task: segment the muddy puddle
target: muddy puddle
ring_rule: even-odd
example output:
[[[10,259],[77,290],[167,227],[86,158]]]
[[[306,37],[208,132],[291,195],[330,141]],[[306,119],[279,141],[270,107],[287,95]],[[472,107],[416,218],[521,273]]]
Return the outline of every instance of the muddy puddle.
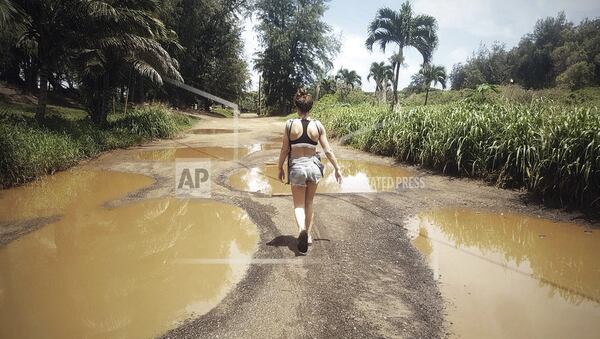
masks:
[[[281,143],[277,143],[270,142],[266,143],[256,143],[249,146],[250,150],[251,148],[251,153],[260,151],[271,150],[280,150],[282,146]]]
[[[188,132],[188,133],[195,134],[204,134],[208,135],[217,134],[225,134],[242,133],[249,132],[252,130],[246,129],[234,129],[214,128],[204,128],[200,129],[193,129],[189,131]]]
[[[283,135],[278,135],[280,136],[273,136],[268,138],[267,141],[273,143],[278,143],[280,147],[283,141]]]
[[[148,338],[158,336],[190,316],[203,314],[218,304],[234,284],[242,278],[257,243],[256,228],[244,211],[238,207],[206,200],[154,199],[134,202],[122,199],[130,192],[152,184],[153,179],[140,175],[103,171],[63,172],[34,185],[3,191],[0,195],[0,222],[33,218],[46,215],[61,215],[59,219],[0,248],[0,338]],[[120,199],[118,204],[108,208],[107,203],[114,199]]]
[[[205,147],[196,147],[176,148],[149,150],[142,150],[136,151],[134,157],[136,160],[151,161],[173,161],[179,158],[201,159],[220,160],[226,160],[226,161],[238,159],[256,151],[249,147],[229,147],[207,146]]]
[[[40,180],[12,189],[0,190],[0,223],[4,222],[17,221],[61,215],[96,208],[106,202],[123,198],[129,193],[151,185],[155,181],[150,177],[137,174],[109,171],[98,171],[68,170],[44,177]]]
[[[280,149],[281,145],[270,143],[258,143],[240,147],[203,146],[195,147],[144,150],[136,150],[133,157],[137,160],[148,161],[173,161],[178,158],[199,159],[207,159],[219,161],[226,161],[237,160],[250,154],[262,151]]]
[[[336,182],[333,167],[328,161],[324,159],[325,169],[325,177],[320,181],[317,192],[324,193],[356,193],[377,192],[394,191],[397,184],[421,185],[420,179],[411,177],[412,172],[404,168],[381,165],[365,161],[353,160],[338,160],[342,169],[344,178],[341,186]],[[291,194],[289,185],[282,183],[277,179],[278,171],[276,164],[267,164],[260,167],[239,170],[233,173],[229,178],[230,185],[238,190],[276,195]]]
[[[448,319],[453,337],[470,338],[597,338],[600,331],[600,251],[600,231],[587,229],[575,224],[554,222],[549,220],[517,214],[500,214],[464,209],[442,209],[422,213],[408,221],[412,242],[428,260],[445,298],[449,302]]]

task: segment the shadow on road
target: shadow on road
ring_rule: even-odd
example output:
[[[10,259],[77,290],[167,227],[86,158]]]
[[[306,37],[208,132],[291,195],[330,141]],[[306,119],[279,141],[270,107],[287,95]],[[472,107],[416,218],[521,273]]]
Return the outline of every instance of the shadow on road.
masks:
[[[298,244],[297,238],[293,236],[289,235],[281,235],[276,237],[272,240],[266,243],[266,245],[276,247],[287,247],[290,251],[294,252],[295,256],[299,256],[304,255],[300,252],[299,252],[297,248]]]
[[[295,236],[287,235],[281,235],[276,237],[270,241],[266,243],[266,245],[276,247],[286,247],[296,255],[294,256],[302,256],[306,255],[300,252],[299,252],[297,248],[298,244],[298,240]],[[329,239],[320,239],[316,238],[312,240],[315,242],[318,241],[325,241],[329,242]]]

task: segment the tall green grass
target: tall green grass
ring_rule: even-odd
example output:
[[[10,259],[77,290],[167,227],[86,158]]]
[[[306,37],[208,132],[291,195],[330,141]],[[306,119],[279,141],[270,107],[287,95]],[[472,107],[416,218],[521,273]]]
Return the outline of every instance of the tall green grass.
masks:
[[[118,114],[109,117],[110,123],[108,129],[101,129],[95,126],[83,111],[55,109],[42,124],[35,121],[28,106],[12,105],[0,106],[0,187],[4,188],[32,180],[39,176],[68,168],[83,159],[95,156],[104,151],[138,144],[148,139],[173,137],[180,130],[190,126],[191,122],[188,117],[171,113],[165,106],[157,105],[146,106],[134,109],[132,113],[126,115]]]
[[[394,113],[384,106],[359,105],[347,106],[332,103],[317,105],[313,114],[326,124],[332,134],[361,149],[383,155],[393,156],[401,160],[450,174],[487,179],[502,187],[523,187],[550,200],[558,199],[564,205],[587,206],[600,206],[600,110],[594,107],[558,105],[535,101],[530,104],[500,103],[478,103],[462,101],[453,103],[402,109]]]
[[[494,102],[500,104],[507,102],[519,104],[529,104],[540,100],[560,105],[573,105],[593,107],[600,107],[600,87],[589,87],[573,91],[559,88],[553,88],[534,90],[528,90],[516,85],[498,85],[498,93],[487,93],[486,96],[489,102]],[[473,96],[477,91],[474,89],[463,89],[461,90],[434,90],[429,93],[428,104],[447,104],[466,99]],[[425,97],[425,93],[417,93],[419,94],[401,95],[401,104],[405,106],[420,106],[424,104]]]
[[[167,107],[161,104],[145,106],[136,108],[132,112],[113,122],[113,127],[118,131],[145,138],[169,138],[175,135],[179,130],[181,125],[187,126],[189,123],[189,118],[186,116],[172,113]]]

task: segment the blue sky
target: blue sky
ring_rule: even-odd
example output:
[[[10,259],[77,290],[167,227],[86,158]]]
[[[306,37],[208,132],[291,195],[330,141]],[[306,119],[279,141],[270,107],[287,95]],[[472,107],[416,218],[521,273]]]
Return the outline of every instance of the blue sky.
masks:
[[[466,60],[481,43],[490,44],[495,41],[503,42],[510,48],[515,45],[524,34],[531,32],[536,21],[540,18],[556,15],[559,11],[564,10],[569,20],[577,23],[585,17],[594,18],[600,16],[600,1],[586,0],[460,0],[412,0],[414,13],[434,15],[438,22],[439,45],[433,56],[433,63],[444,65],[449,73],[453,64]],[[386,61],[393,52],[391,48],[384,54],[375,48],[371,53],[364,46],[369,22],[373,19],[378,9],[385,6],[398,10],[403,0],[334,0],[329,2],[329,7],[323,19],[334,29],[336,36],[340,37],[342,48],[334,60],[334,72],[342,67],[356,70],[363,78],[363,89],[373,91],[375,84],[366,80],[370,64],[375,61]],[[410,76],[417,72],[422,61],[420,55],[413,49],[405,50],[406,64],[400,73],[400,89],[410,83]],[[257,23],[250,18],[245,21],[243,37],[245,44],[245,53],[250,63],[258,46],[253,26]],[[257,80],[257,74],[252,73],[253,85]]]

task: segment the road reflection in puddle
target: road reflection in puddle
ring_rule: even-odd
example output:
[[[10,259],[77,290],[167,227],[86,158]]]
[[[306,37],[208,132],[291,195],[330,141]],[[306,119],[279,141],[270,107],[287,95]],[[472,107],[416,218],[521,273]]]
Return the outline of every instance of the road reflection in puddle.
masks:
[[[252,147],[231,147],[209,146],[202,146],[200,147],[170,148],[166,149],[146,150],[140,150],[135,152],[134,157],[136,160],[165,161],[174,161],[181,158],[192,159],[225,160],[233,160],[241,158],[253,152]]]
[[[508,213],[498,214],[466,209],[442,209],[422,213],[407,222],[413,243],[428,260],[436,278],[440,280],[443,295],[451,303],[448,320],[452,323],[450,330],[456,335],[463,338],[562,338],[567,337],[596,338],[600,330],[600,271],[600,232],[591,232],[576,224],[554,222],[534,217]]]
[[[188,133],[195,134],[205,134],[209,135],[214,134],[225,134],[242,133],[249,132],[252,130],[246,129],[235,129],[213,128],[204,128],[202,129],[193,129],[188,132]]]
[[[325,160],[325,177],[320,181],[317,192],[324,193],[360,193],[394,191],[397,185],[409,184],[415,186],[419,186],[423,184],[420,178],[413,178],[411,171],[404,168],[376,164],[371,162],[355,160],[339,160],[344,176],[342,185],[338,184],[335,179],[333,166]],[[242,169],[235,172],[228,178],[231,186],[239,190],[251,192],[260,192],[273,195],[290,194],[290,186],[280,182],[277,178],[278,172],[277,165],[267,164],[260,167],[254,167],[247,169]]]
[[[258,143],[240,147],[205,146],[146,150],[135,150],[133,157],[135,160],[150,161],[174,161],[177,159],[203,159],[219,161],[229,161],[238,160],[250,154],[262,151],[280,149],[281,146],[273,143]]]

